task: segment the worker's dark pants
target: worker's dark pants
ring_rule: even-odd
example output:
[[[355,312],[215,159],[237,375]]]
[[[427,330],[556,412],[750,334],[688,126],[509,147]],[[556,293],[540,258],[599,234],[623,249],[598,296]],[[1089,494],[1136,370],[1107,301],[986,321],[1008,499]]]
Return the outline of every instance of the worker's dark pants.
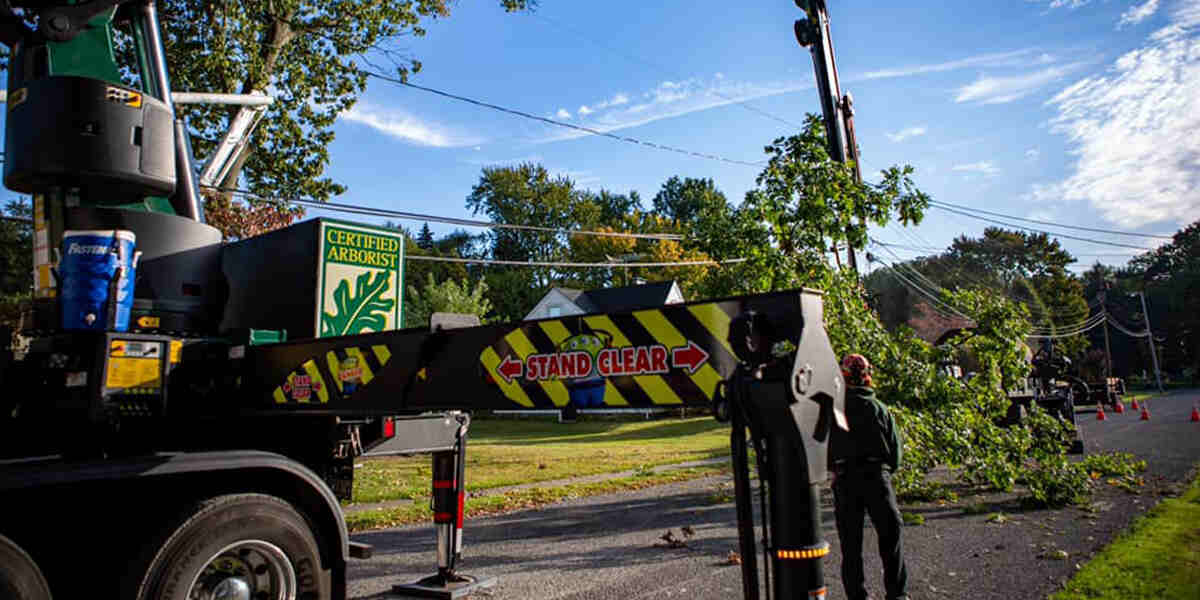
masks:
[[[862,555],[863,547],[864,513],[869,514],[878,536],[880,555],[883,563],[885,591],[889,599],[905,597],[907,590],[907,570],[902,556],[901,517],[891,482],[890,472],[878,465],[840,470],[833,488],[834,492],[836,522],[842,553],[841,573],[848,600],[865,600],[868,596],[864,578]]]

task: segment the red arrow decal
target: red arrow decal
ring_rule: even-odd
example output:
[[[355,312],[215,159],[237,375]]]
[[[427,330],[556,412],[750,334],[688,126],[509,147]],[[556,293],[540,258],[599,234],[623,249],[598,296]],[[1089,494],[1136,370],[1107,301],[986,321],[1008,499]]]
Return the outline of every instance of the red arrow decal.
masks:
[[[501,364],[498,365],[496,369],[498,374],[504,379],[506,383],[512,383],[512,378],[521,376],[524,371],[523,361],[515,359],[510,355],[507,355]]]
[[[707,352],[693,341],[689,339],[687,347],[678,347],[672,349],[672,361],[673,367],[685,367],[689,369],[689,374],[693,374],[708,361],[709,355]]]

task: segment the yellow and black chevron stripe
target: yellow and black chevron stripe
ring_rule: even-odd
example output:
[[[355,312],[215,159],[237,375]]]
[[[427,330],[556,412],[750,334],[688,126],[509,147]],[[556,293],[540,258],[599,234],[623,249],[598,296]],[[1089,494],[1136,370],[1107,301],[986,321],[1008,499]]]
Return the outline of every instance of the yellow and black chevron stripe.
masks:
[[[338,399],[348,398],[353,392],[342,378],[343,366],[352,357],[356,366],[361,372],[357,374],[356,389],[368,385],[391,359],[391,353],[387,345],[373,345],[371,346],[349,346],[328,351],[320,361],[316,358],[305,361],[288,375],[285,382],[275,388],[273,398],[277,404],[292,403],[330,402],[331,397]],[[305,376],[309,384],[307,393],[301,392],[297,398],[296,389],[302,389]]]
[[[642,406],[705,405],[710,401],[719,382],[730,373],[737,360],[726,339],[731,319],[742,309],[738,301],[727,301],[663,307],[616,314],[575,316],[526,323],[508,333],[481,353],[480,362],[504,396],[522,408],[560,408],[570,402],[570,382],[559,380],[529,381],[520,377],[507,381],[497,373],[506,356],[523,361],[532,355],[558,352],[564,340],[580,334],[595,334],[608,340],[613,348],[658,345],[671,349],[685,347],[694,342],[710,355],[707,361],[692,374],[685,368],[672,368],[668,374],[629,375],[609,376],[604,383],[603,405],[613,407]]]

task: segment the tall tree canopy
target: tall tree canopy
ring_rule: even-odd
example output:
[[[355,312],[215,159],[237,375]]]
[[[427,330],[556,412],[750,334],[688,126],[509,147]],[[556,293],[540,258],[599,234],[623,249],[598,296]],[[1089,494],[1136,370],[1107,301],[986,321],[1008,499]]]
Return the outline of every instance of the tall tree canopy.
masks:
[[[894,220],[904,225],[920,223],[928,204],[929,197],[917,188],[911,178],[911,166],[894,166],[882,171],[879,184],[855,181],[853,164],[833,161],[828,154],[824,127],[820,118],[811,114],[806,118],[806,128],[800,135],[776,139],[765,151],[770,160],[757,179],[757,188],[749,192],[728,233],[750,244],[742,249],[757,269],[749,284],[751,290],[767,290],[815,284],[814,277],[825,272],[824,252],[840,243],[847,243],[853,248],[862,248],[866,242],[868,222],[883,226]]]
[[[654,212],[669,221],[675,226],[692,224],[704,211],[728,204],[725,195],[717,189],[712,179],[684,178],[673,176],[667,180],[652,200]]]
[[[450,16],[451,0],[255,0],[240,2],[209,0],[165,0],[159,3],[168,63],[174,90],[234,93],[268,91],[275,100],[254,134],[251,151],[241,157],[221,186],[234,186],[241,180],[262,195],[325,200],[347,189],[325,175],[336,117],[351,108],[368,86],[367,68],[381,72],[371,61],[388,61],[392,75],[403,79],[422,68],[419,60],[406,54],[397,43],[402,38],[425,35],[424,22]],[[224,133],[237,108],[203,105],[184,109],[200,157],[208,154],[214,140]],[[532,4],[529,0],[499,0],[507,11],[521,10]]]
[[[176,91],[232,93],[268,92],[275,100],[252,135],[250,150],[238,158],[219,188],[248,187],[258,195],[270,198],[300,197],[323,201],[346,191],[346,186],[325,175],[336,117],[352,108],[367,87],[369,77],[364,69],[403,80],[421,69],[420,61],[406,52],[400,40],[424,35],[427,21],[449,17],[453,0],[159,0],[158,7],[172,89]],[[303,211],[256,200],[242,201],[230,195],[205,191],[205,211],[229,239],[246,237],[288,224]],[[208,105],[180,106],[188,124],[197,157],[209,156],[239,107]],[[122,65],[135,65],[132,43],[118,32],[115,47]],[[537,0],[497,0],[508,13],[534,7]],[[7,67],[7,52],[0,53],[0,71]],[[127,69],[126,76],[136,81],[136,72]]]

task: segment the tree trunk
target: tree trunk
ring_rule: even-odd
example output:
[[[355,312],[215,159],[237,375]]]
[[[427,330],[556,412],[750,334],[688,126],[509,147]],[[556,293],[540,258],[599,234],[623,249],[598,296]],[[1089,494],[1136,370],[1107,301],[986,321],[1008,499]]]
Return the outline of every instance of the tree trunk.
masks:
[[[275,16],[267,31],[260,49],[263,65],[261,72],[253,74],[244,81],[240,93],[248,94],[256,90],[264,90],[269,82],[284,48],[293,38],[295,33],[288,22],[295,14],[290,13],[284,17]],[[235,188],[251,152],[247,151],[238,155],[226,177],[218,185],[224,189]],[[230,107],[230,119],[237,113],[238,107]],[[232,197],[231,192],[221,191],[222,196]]]

